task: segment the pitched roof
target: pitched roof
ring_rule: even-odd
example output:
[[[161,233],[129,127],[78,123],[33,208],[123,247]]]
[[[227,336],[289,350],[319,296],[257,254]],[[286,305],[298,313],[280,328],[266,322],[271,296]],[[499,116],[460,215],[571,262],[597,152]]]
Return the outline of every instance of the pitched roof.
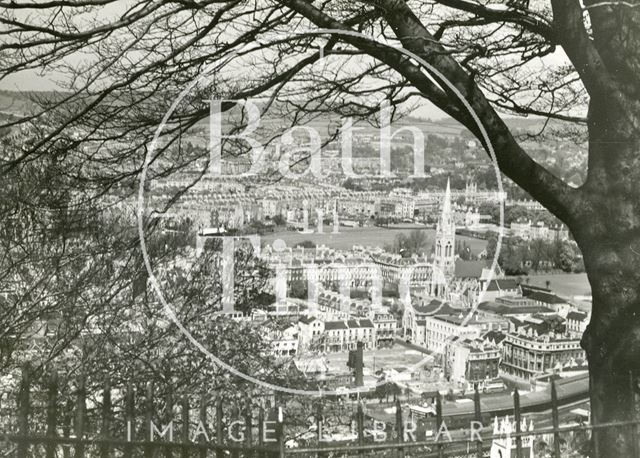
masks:
[[[454,314],[439,314],[432,318],[439,320],[450,323],[459,325],[463,322],[466,317],[466,315]]]
[[[494,302],[486,301],[488,302],[483,302],[478,305],[478,310],[494,313],[501,315],[518,314],[549,313],[552,313],[552,310],[544,306],[511,306]]]
[[[460,310],[451,307],[447,302],[438,299],[434,299],[425,305],[417,305],[413,307],[415,311],[419,314],[430,315],[437,313],[441,314],[450,313],[456,313]]]
[[[301,322],[305,324],[309,324],[314,321],[316,320],[316,318],[312,316],[303,316],[299,318],[299,322]]]
[[[517,327],[522,326],[524,322],[523,320],[512,316],[507,319]]]
[[[347,321],[329,321],[325,323],[325,330],[332,330],[347,329],[354,328],[352,329],[361,328],[373,328],[374,326],[373,322],[369,319],[356,320],[352,319]]]
[[[549,292],[539,291],[531,291],[526,297],[536,301],[543,302],[549,304],[566,304],[567,302],[566,300],[561,298],[554,294]]]
[[[588,316],[588,314],[583,312],[577,311],[572,311],[567,314],[567,320],[582,321],[584,321]]]
[[[346,322],[342,321],[330,321],[325,323],[325,330],[331,330],[348,329]]]
[[[487,291],[495,291],[508,290],[517,289],[518,283],[516,279],[510,279],[497,279],[491,280],[487,288]]]
[[[529,296],[527,295],[534,291],[552,292],[550,289],[543,287],[534,285],[526,284],[522,284],[521,287],[523,295],[524,296]]]
[[[361,320],[348,320],[347,324],[349,328],[373,328],[374,326],[373,322],[369,319],[365,319]]]
[[[484,334],[482,337],[484,340],[493,342],[496,344],[498,344],[504,340],[506,336],[507,335],[499,331],[491,330]]]

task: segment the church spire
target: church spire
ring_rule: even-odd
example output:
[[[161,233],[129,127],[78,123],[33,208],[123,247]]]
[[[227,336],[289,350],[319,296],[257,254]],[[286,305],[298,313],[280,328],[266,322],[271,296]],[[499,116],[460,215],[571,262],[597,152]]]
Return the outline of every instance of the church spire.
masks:
[[[441,230],[447,232],[452,230],[455,234],[455,228],[454,217],[452,211],[450,181],[448,177],[445,193],[442,204],[442,211],[440,217],[439,225]]]
[[[435,252],[434,264],[435,270],[434,275],[434,279],[438,279],[442,277],[449,279],[453,277],[455,269],[455,224],[451,200],[451,195],[450,182],[448,178],[443,201],[442,202],[442,212],[436,229]]]
[[[448,177],[447,182],[447,184],[443,202],[442,216],[444,217],[445,215],[450,214],[451,210],[451,197],[450,184],[450,180]]]

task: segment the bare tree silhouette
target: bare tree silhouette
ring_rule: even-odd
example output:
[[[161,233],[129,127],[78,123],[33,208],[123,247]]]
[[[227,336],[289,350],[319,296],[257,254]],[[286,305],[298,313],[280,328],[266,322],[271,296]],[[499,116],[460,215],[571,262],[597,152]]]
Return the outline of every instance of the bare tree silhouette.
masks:
[[[276,115],[293,124],[329,113],[371,120],[382,99],[389,99],[398,113],[406,103],[425,98],[470,130],[486,146],[487,139],[494,146],[500,170],[567,224],[581,248],[593,293],[593,315],[582,343],[589,357],[593,415],[597,422],[627,420],[632,412],[628,386],[628,372],[638,372],[640,361],[640,271],[636,268],[640,254],[639,135],[640,110],[637,77],[639,63],[640,5],[637,1],[549,0],[495,4],[465,0],[340,2],[187,0],[158,2],[139,0],[122,5],[114,0],[49,1],[41,2],[0,1],[2,77],[33,68],[61,78],[62,92],[36,94],[32,111],[22,117],[8,119],[3,126],[29,134],[5,137],[4,173],[25,172],[26,164],[60,172],[69,190],[82,189],[83,201],[73,203],[86,208],[116,188],[126,195],[133,187],[153,132],[179,91],[206,67],[211,71],[211,86],[195,87],[173,116],[152,159],[151,179],[168,175],[209,157],[206,149],[186,148],[184,135],[210,114],[207,100],[263,97]],[[543,116],[550,120],[576,123],[585,129],[590,143],[587,180],[579,188],[569,186],[530,157],[501,118],[501,112]],[[600,443],[606,456],[631,456],[630,433],[621,428],[600,433]],[[429,75],[417,62],[402,55],[394,46],[405,48],[428,62],[463,95],[489,136],[485,139],[471,114],[438,75]],[[309,34],[318,28],[359,32],[383,38],[387,45],[340,33]],[[568,58],[568,64],[548,65],[540,61],[561,49]],[[243,145],[234,145],[236,154],[244,154]],[[236,105],[225,101],[223,111]],[[579,108],[589,106],[585,116]]]

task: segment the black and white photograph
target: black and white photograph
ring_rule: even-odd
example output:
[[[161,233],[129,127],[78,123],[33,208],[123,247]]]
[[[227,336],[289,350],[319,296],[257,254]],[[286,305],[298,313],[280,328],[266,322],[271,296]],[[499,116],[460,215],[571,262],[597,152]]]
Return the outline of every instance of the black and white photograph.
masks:
[[[640,0],[0,0],[0,458],[640,458]]]

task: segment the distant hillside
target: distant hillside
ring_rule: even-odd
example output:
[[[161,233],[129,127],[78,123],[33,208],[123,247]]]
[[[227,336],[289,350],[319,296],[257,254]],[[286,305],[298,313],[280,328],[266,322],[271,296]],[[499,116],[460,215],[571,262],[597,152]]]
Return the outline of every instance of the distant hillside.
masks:
[[[471,136],[467,129],[451,118],[446,118],[433,120],[428,118],[406,117],[394,123],[395,126],[400,127],[404,125],[414,125],[421,128],[425,134],[435,134],[449,136],[455,136],[460,135],[464,132],[466,137]],[[62,93],[46,92],[33,92],[35,91],[21,92],[0,90],[0,113],[14,115],[19,115],[27,113],[35,107],[30,98],[34,96],[39,97],[49,97],[62,95]],[[504,120],[512,130],[517,133],[530,133],[539,132],[543,126],[546,119],[539,117],[531,117],[525,118],[513,117],[509,117]],[[326,127],[328,121],[318,119],[309,123],[309,125],[320,128]]]

